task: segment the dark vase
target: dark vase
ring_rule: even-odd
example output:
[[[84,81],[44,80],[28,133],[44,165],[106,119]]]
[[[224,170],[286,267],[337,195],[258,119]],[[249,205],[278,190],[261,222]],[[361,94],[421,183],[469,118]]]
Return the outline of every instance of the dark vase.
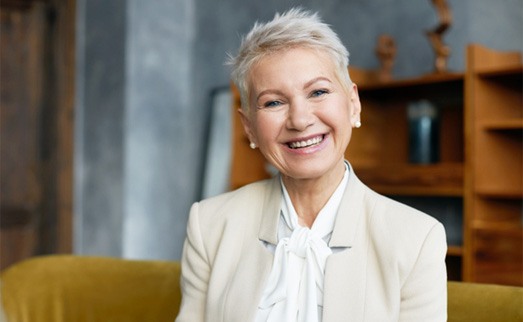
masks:
[[[408,109],[409,131],[409,162],[417,164],[429,164],[439,162],[439,115],[437,107],[427,100],[422,100],[409,104]]]

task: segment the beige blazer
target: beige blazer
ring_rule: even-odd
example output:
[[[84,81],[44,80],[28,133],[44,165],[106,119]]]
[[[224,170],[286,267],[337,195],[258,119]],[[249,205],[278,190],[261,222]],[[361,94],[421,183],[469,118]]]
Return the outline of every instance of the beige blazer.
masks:
[[[325,270],[323,322],[346,321],[446,321],[447,311],[445,256],[447,247],[445,233],[442,224],[425,214],[373,192],[360,181],[351,169],[349,181],[336,218],[335,226],[329,245],[340,249],[328,257]],[[246,186],[238,190],[196,203],[191,208],[182,260],[182,303],[177,322],[240,322],[253,321],[273,260],[273,255],[262,242],[277,244],[278,221],[280,217],[281,189],[278,177]]]

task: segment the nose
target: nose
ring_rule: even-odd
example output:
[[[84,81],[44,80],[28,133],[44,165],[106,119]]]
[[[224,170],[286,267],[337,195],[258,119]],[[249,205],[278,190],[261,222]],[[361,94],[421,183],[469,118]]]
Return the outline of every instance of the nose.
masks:
[[[287,128],[291,130],[303,131],[314,123],[314,115],[313,111],[312,106],[306,102],[302,101],[295,101],[290,104],[288,112],[287,121]]]

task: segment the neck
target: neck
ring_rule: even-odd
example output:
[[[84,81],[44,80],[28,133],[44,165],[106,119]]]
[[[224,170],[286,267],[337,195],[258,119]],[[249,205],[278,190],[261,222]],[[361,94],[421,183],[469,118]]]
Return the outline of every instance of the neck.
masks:
[[[313,179],[297,179],[285,176],[281,176],[293,205],[298,215],[298,223],[302,226],[311,228],[320,211],[328,201],[342,180],[345,170],[345,163],[342,164],[321,177]]]

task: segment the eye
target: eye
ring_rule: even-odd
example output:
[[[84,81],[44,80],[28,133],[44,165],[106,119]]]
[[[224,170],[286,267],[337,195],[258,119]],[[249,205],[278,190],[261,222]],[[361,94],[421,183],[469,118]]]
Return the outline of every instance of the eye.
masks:
[[[277,101],[269,101],[265,103],[264,102],[263,107],[268,107],[268,108],[272,107],[276,107],[281,105],[281,102]]]
[[[322,89],[318,90],[314,90],[310,95],[310,97],[314,98],[315,97],[319,97],[329,93],[328,90]]]

